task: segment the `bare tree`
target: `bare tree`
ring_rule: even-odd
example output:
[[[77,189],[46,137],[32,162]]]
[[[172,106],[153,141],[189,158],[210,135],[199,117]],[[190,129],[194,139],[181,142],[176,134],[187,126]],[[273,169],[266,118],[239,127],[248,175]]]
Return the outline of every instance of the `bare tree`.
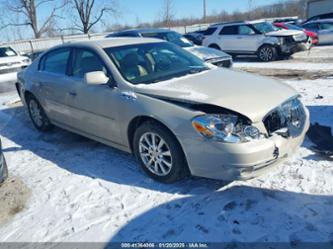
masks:
[[[75,10],[79,18],[74,21],[74,29],[78,30],[86,34],[98,23],[103,21],[107,14],[115,14],[117,13],[114,0],[108,0],[106,4],[100,1],[98,3],[94,0],[70,0],[72,6]]]
[[[164,0],[162,7],[161,13],[162,19],[162,23],[167,27],[171,27],[172,22],[175,16],[174,7],[173,1],[171,0]]]
[[[2,2],[2,6],[7,6],[9,12],[4,25],[0,27],[0,29],[6,28],[12,26],[18,27],[23,26],[28,26],[32,29],[35,38],[40,38],[44,34],[50,31],[50,28],[54,26],[55,20],[58,17],[57,12],[64,7],[66,3],[65,0],[60,5],[58,0],[6,0]],[[45,11],[47,3],[51,7],[50,11],[45,20],[41,21],[39,19],[39,10],[42,9]],[[15,19],[11,18],[12,15],[20,17]]]

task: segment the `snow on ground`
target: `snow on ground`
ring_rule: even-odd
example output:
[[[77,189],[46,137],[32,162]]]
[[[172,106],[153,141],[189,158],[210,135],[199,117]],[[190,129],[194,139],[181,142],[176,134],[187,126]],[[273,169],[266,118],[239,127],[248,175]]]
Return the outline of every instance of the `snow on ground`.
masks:
[[[23,107],[19,105],[12,104],[0,110],[0,133],[10,173],[21,178],[33,193],[26,205],[25,209],[10,220],[0,226],[0,241],[39,241],[178,241],[206,241],[287,242],[295,245],[301,241],[326,242],[333,242],[333,161],[315,154],[310,150],[311,144],[307,139],[294,157],[265,175],[249,181],[228,183],[198,178],[193,178],[171,185],[160,184],[147,177],[140,169],[132,156],[77,135],[57,128],[49,133],[40,133],[34,129]],[[311,120],[333,127],[333,79],[324,79],[300,81],[285,81],[300,92],[311,113]],[[0,103],[11,101],[17,97],[0,95]],[[324,97],[317,99],[318,94]]]

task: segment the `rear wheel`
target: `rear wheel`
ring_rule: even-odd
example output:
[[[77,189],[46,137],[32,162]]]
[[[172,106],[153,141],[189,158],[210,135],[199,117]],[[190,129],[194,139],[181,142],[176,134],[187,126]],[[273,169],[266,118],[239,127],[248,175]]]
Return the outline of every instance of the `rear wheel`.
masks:
[[[164,127],[156,123],[150,122],[146,122],[139,127],[135,132],[133,144],[135,156],[140,162],[143,169],[149,176],[158,181],[165,183],[171,183],[182,179],[188,174],[186,161],[181,147],[175,137]]]
[[[276,60],[277,56],[277,50],[274,46],[268,45],[262,45],[264,46],[260,47],[257,53],[258,59],[264,62],[267,62]]]
[[[54,127],[53,126],[48,118],[45,113],[45,112],[42,107],[38,101],[34,96],[31,95],[27,97],[27,103],[29,115],[35,127],[40,131],[47,131]]]

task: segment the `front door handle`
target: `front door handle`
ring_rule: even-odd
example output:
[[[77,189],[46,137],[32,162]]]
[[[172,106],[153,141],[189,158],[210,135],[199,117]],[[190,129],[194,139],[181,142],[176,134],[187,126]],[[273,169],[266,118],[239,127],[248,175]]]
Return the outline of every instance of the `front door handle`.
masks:
[[[77,93],[75,92],[68,92],[68,96],[69,95],[73,97],[77,96]]]

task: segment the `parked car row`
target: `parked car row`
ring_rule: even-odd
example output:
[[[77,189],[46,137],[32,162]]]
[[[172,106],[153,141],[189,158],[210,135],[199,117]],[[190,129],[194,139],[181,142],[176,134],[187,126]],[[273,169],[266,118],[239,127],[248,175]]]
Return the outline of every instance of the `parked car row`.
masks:
[[[233,56],[242,55],[256,55],[262,61],[271,61],[281,57],[288,57],[294,53],[309,49],[313,45],[333,44],[333,13],[313,17],[308,20],[303,22],[294,18],[284,18],[265,21],[261,20],[236,22],[221,23],[212,25],[205,30],[203,30],[187,33],[185,36],[190,40],[197,45],[201,45],[223,51]]]
[[[165,40],[183,48],[188,51],[202,59],[206,62],[211,63],[217,66],[226,67],[228,68],[232,66],[232,57],[224,52],[209,48],[195,45],[185,37],[178,33],[167,29],[134,29],[130,30],[127,30],[119,32],[115,32],[106,36],[106,38],[125,37],[138,37],[155,38]]]
[[[0,83],[7,82],[16,82],[17,77],[17,73],[28,66],[31,62],[31,61],[28,57],[24,56],[21,55],[12,48],[9,46],[0,46]]]
[[[224,51],[235,56],[240,55],[255,55],[262,61],[273,61],[280,57],[287,57],[296,52],[303,51],[309,48],[311,43],[304,32],[297,30],[281,30],[268,22],[259,20],[260,21],[238,22],[234,22],[215,24],[208,29],[210,34],[203,41],[203,45],[212,48]]]

